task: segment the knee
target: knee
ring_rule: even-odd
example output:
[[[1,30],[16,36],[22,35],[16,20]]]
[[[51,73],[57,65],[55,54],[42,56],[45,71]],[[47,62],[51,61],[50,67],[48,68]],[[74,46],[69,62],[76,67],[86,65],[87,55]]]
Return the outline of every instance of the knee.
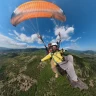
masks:
[[[72,55],[68,55],[68,61],[74,62],[73,61],[73,56]]]
[[[55,66],[50,68],[53,68],[51,69],[55,71],[56,69],[57,71],[56,66]]]

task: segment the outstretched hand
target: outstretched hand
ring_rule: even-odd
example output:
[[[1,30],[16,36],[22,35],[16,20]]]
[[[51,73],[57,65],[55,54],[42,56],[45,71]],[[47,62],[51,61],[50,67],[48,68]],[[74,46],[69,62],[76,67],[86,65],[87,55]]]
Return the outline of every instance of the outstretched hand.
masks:
[[[41,59],[39,65],[42,65],[43,63],[41,61]]]

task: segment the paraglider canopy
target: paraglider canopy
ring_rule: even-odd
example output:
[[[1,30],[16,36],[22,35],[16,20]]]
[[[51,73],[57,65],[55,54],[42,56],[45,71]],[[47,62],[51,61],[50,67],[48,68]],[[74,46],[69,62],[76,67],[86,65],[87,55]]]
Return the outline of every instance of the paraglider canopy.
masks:
[[[11,17],[11,21],[12,25],[16,26],[18,24],[23,21],[28,20],[26,19],[37,18],[54,18],[61,21],[66,21],[66,18],[64,14],[63,15],[63,10],[61,8],[54,4],[50,2],[48,2],[41,0],[38,1],[38,0],[34,1],[27,2],[25,3],[20,5],[20,6],[16,8]]]

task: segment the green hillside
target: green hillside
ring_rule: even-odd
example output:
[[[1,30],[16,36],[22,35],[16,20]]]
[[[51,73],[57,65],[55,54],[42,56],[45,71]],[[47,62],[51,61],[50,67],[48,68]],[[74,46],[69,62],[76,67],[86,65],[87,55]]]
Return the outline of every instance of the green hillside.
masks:
[[[50,61],[43,62],[42,66],[38,64],[40,63],[40,59],[44,57],[46,55],[44,50],[38,50],[40,51],[30,52],[24,52],[14,53],[0,54],[0,96],[95,96],[96,92],[96,75],[95,77],[96,71],[96,53],[94,56],[90,54],[90,56],[86,54],[85,56],[74,54],[74,64],[76,72],[81,79],[85,82],[86,82],[89,87],[89,89],[88,90],[84,90],[80,91],[77,87],[76,89],[71,87],[68,80],[67,81],[66,74],[63,76],[59,75],[59,78],[55,79],[54,74],[51,69],[50,65]]]

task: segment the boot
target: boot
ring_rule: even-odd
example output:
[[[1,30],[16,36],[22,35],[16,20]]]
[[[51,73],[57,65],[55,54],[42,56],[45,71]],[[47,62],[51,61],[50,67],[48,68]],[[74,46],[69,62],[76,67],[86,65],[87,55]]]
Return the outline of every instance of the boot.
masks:
[[[81,90],[85,89],[86,91],[88,88],[87,84],[82,81],[78,78],[76,79],[79,81],[75,81],[71,80],[71,79],[67,74],[67,77],[72,87],[77,88],[79,88]]]

